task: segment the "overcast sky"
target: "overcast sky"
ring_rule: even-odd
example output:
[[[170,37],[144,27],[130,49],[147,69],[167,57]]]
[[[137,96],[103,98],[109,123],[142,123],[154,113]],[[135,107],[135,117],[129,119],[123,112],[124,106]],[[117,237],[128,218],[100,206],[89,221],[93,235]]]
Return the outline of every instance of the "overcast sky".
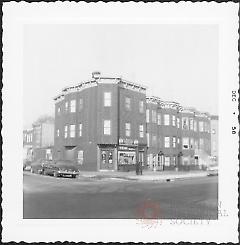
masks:
[[[171,100],[180,102],[184,106],[190,106],[202,111],[206,111],[212,114],[217,114],[218,76],[218,29],[216,25],[98,25],[69,25],[40,25],[35,24],[24,26],[24,58],[23,63],[24,85],[23,90],[24,96],[23,100],[24,112],[24,128],[29,127],[40,116],[44,114],[54,115],[54,106],[53,97],[60,93],[62,88],[69,85],[76,84],[91,77],[92,71],[100,71],[102,75],[121,76],[127,80],[143,84],[148,87],[147,94],[158,96],[164,100]]]

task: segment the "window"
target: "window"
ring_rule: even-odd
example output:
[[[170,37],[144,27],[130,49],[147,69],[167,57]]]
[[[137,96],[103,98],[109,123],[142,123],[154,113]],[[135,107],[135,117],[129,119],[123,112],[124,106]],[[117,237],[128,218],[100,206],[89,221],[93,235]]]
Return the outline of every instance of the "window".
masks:
[[[196,133],[197,129],[197,122],[198,121],[194,120],[194,130]]]
[[[165,114],[164,117],[164,125],[170,125],[169,119],[169,115],[167,114]]]
[[[79,110],[80,112],[83,108],[83,98],[80,98],[79,101]]]
[[[80,123],[79,126],[79,137],[83,136],[82,135],[82,123]]]
[[[200,148],[198,146],[198,140],[195,140],[194,143],[194,148],[196,149]]]
[[[170,146],[170,137],[164,137],[164,144],[165,148],[169,148]]]
[[[194,122],[193,118],[190,118],[189,121],[190,130],[194,130]]]
[[[141,99],[141,101],[139,101],[139,112],[142,113],[144,112],[144,103]]]
[[[79,152],[78,150],[77,160],[78,164],[82,165],[83,163],[83,152],[81,149]]]
[[[139,125],[139,137],[142,138],[144,137],[144,126],[143,125]]]
[[[131,99],[129,97],[125,97],[125,107],[127,110],[131,110]]]
[[[182,120],[182,129],[187,130],[189,129],[189,125],[188,122],[189,124],[188,119],[187,117],[183,117]]]
[[[212,134],[216,134],[216,130],[214,129],[212,129]]]
[[[205,131],[204,130],[203,122],[201,121],[199,121],[199,131],[201,132]]]
[[[65,102],[65,110],[67,113],[68,109],[68,102]]]
[[[200,149],[203,149],[204,147],[204,139],[202,138],[201,137],[199,141]]]
[[[147,143],[148,148],[150,145],[150,137],[149,133],[146,133]]]
[[[155,123],[157,122],[156,114],[156,110],[152,110],[152,122]]]
[[[104,120],[104,135],[111,135],[111,121],[109,120]]]
[[[189,138],[187,137],[182,139],[183,149],[189,149]]]
[[[172,126],[176,126],[176,116],[174,115],[172,115]]]
[[[60,135],[60,131],[61,130],[57,129],[57,137],[61,136]]]
[[[57,109],[57,113],[59,116],[61,112],[61,108],[59,106]]]
[[[178,138],[177,141],[178,144],[180,144],[180,138]]]
[[[173,137],[172,140],[172,144],[174,149],[176,146],[176,137]]]
[[[110,107],[111,105],[111,92],[104,92],[104,106],[106,107]]]
[[[131,133],[131,124],[129,123],[125,123],[125,135],[128,137],[130,137]]]
[[[149,123],[149,116],[150,112],[148,108],[146,111],[146,122]]]
[[[64,138],[67,138],[68,136],[68,127],[69,126],[65,125],[64,130]]]
[[[180,128],[180,120],[181,119],[177,118],[177,128]]]
[[[161,125],[161,114],[159,112],[157,115],[157,124],[160,125]]]
[[[190,140],[190,148],[193,149],[194,147],[194,139],[192,137]]]
[[[165,156],[165,164],[163,165],[167,166],[170,166],[170,157],[169,156]]]
[[[73,112],[71,113],[76,112],[76,100],[71,100],[70,103],[70,112]]]
[[[71,138],[75,137],[75,125],[70,125],[70,136]]]

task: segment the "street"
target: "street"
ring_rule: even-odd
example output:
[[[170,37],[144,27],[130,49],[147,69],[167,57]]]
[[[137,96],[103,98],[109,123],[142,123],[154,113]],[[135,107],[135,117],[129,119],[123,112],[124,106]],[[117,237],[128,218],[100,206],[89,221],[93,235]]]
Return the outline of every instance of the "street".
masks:
[[[177,219],[217,219],[218,187],[218,177],[207,177],[179,180],[171,182],[115,180],[109,179],[101,180],[61,178],[24,173],[24,181],[23,186],[24,204],[23,217],[26,219],[58,219],[82,219],[91,219],[98,218],[109,219],[113,218],[118,219],[142,219],[146,218]]]

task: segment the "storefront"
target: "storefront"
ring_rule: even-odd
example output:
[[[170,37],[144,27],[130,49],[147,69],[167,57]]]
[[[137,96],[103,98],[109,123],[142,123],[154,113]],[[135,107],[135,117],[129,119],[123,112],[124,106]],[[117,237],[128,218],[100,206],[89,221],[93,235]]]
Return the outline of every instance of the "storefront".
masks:
[[[117,154],[117,169],[120,171],[131,171],[136,170],[136,164],[140,164],[143,168],[146,161],[146,145],[140,145],[137,140],[133,141],[120,139],[119,142]]]

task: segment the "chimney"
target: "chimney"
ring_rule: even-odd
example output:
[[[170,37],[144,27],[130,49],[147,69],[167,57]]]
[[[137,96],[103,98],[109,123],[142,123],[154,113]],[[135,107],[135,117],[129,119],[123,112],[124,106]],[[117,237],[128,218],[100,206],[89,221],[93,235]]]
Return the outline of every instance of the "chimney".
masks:
[[[92,78],[96,79],[100,78],[101,74],[99,71],[94,71],[96,72],[92,72]]]

